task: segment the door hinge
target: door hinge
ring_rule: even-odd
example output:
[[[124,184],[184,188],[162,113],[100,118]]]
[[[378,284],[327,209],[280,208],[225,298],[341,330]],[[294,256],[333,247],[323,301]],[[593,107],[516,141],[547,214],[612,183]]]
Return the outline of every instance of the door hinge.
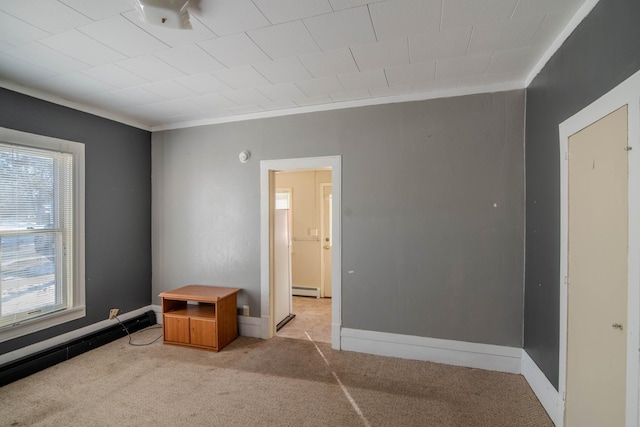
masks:
[[[568,276],[564,276],[564,284],[567,285],[569,284],[569,281]]]
[[[567,391],[563,392],[562,399],[563,402],[566,402],[566,392]]]
[[[564,159],[567,160],[568,160],[568,152],[565,152],[564,155]]]

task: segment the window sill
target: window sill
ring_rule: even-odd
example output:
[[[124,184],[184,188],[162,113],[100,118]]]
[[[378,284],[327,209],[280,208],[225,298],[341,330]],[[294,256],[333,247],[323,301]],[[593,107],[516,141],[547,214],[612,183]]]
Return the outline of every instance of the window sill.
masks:
[[[82,318],[86,316],[86,307],[83,305],[63,310],[59,312],[50,314],[42,318],[28,320],[14,326],[8,326],[0,330],[0,342],[6,341],[26,335],[55,326],[74,320]]]

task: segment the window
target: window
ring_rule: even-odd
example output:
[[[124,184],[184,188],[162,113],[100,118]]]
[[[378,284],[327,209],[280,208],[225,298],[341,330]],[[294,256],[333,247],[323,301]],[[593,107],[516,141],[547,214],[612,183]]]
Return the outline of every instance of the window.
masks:
[[[85,316],[84,295],[84,144],[51,138],[0,128],[0,342],[9,339]]]

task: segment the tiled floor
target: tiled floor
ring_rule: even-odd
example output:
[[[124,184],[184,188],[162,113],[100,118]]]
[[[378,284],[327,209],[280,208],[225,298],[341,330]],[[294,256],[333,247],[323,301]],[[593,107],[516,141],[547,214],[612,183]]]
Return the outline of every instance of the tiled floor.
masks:
[[[308,340],[307,333],[313,341],[331,343],[331,298],[320,298],[293,296],[293,313],[297,316],[289,322],[277,332],[277,336],[298,339]]]

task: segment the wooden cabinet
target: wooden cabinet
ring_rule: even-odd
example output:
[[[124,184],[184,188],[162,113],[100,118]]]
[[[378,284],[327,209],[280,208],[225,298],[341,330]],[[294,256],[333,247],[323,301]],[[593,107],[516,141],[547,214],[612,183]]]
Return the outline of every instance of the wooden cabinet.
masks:
[[[238,336],[237,315],[237,294],[241,289],[195,285],[188,285],[178,289],[161,293],[162,303],[164,343],[178,345],[190,346],[215,351],[219,351]]]

